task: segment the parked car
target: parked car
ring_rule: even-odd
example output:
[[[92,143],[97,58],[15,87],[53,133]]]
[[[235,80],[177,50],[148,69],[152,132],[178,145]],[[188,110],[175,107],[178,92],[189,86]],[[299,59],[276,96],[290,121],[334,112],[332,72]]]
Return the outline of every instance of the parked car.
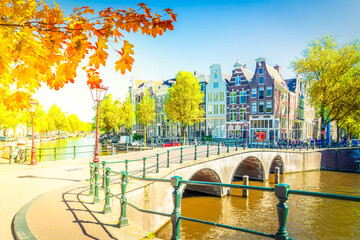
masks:
[[[161,143],[161,147],[169,147],[180,146],[182,145],[178,142],[166,142],[162,144]]]

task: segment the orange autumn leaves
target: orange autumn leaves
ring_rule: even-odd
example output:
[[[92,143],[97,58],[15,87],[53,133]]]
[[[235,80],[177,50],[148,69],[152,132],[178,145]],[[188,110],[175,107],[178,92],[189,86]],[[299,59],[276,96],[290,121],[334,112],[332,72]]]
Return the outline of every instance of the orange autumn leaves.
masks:
[[[88,7],[74,8],[73,13],[65,17],[61,8],[55,2],[53,7],[41,0],[2,0],[0,6],[0,102],[5,104],[9,109],[24,108],[29,101],[32,95],[43,83],[51,88],[57,90],[69,83],[73,83],[76,77],[76,72],[80,65],[86,71],[88,79],[87,84],[92,87],[101,85],[102,80],[99,74],[100,67],[105,67],[109,56],[109,51],[117,51],[119,58],[115,64],[115,69],[123,74],[131,69],[134,62],[133,53],[133,45],[124,39],[124,32],[138,32],[155,37],[162,34],[168,30],[173,30],[173,22],[176,21],[176,16],[171,9],[164,9],[164,16],[153,12],[143,3],[138,4],[139,9],[135,10],[130,8],[118,9],[109,8],[96,12]],[[122,45],[121,50],[117,49],[117,42]]]

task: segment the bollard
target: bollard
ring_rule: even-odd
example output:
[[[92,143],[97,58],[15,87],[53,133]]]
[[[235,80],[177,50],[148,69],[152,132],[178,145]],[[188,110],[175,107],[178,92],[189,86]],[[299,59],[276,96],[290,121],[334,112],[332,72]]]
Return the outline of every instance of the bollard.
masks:
[[[157,160],[156,169],[156,173],[159,173],[159,154],[157,154],[156,157],[157,157],[156,162]]]
[[[220,155],[220,142],[218,142],[218,155]]]
[[[170,166],[169,152],[171,151],[167,150],[167,168],[171,167]]]
[[[197,145],[195,145],[195,150],[194,148],[195,151],[194,156],[194,160],[197,160]]]
[[[209,143],[207,143],[207,153],[206,157],[209,157]]]
[[[92,162],[89,163],[90,167],[90,185],[89,196],[92,196],[94,193],[93,187],[93,183],[94,179],[93,180],[94,169],[93,167],[94,163]]]
[[[180,163],[183,163],[183,147],[181,147],[180,150]]]
[[[93,165],[95,166],[95,180],[94,184],[95,188],[95,192],[94,199],[93,203],[95,204],[100,202],[100,199],[98,194],[99,192],[98,177],[99,173],[98,169],[99,171],[99,165],[97,164]]]
[[[288,198],[288,193],[290,189],[290,186],[286,184],[282,183],[275,185],[275,196],[278,198],[279,202],[276,206],[277,208],[278,219],[279,227],[275,235],[275,239],[278,240],[285,240],[289,239],[289,237],[286,228],[286,224],[288,212],[288,207],[286,203],[285,203]]]
[[[112,143],[112,155],[115,155],[114,143]]]
[[[121,198],[121,212],[117,226],[120,228],[125,226],[129,226],[128,221],[126,214],[126,207],[127,203],[126,194],[127,180],[126,173],[122,171],[121,174],[122,177],[120,178],[122,179],[121,184],[121,193],[122,191]]]
[[[125,160],[125,170],[127,174],[129,171],[128,172],[129,168],[129,160]]]
[[[143,178],[147,177],[146,176],[146,157],[143,157]]]
[[[243,185],[244,185],[248,186],[249,184],[249,177],[248,175],[244,175],[243,178]],[[243,189],[242,192],[242,196],[244,197],[248,197],[249,195],[249,190],[247,189]]]
[[[275,167],[275,183],[279,183],[280,181],[280,168],[279,167]]]
[[[105,191],[106,195],[105,198],[105,203],[103,211],[104,214],[110,212],[111,212],[110,199],[110,187],[109,189],[110,181],[110,168],[108,167],[106,167],[106,178]]]
[[[102,161],[103,174],[102,177],[102,188],[106,187],[105,186],[106,171],[105,167],[106,163],[106,161]]]
[[[229,147],[230,142],[228,140],[227,142],[227,153],[229,153],[229,149],[230,145]]]
[[[74,146],[74,159],[76,159],[76,146]]]
[[[181,215],[180,210],[181,194],[179,190],[181,183],[182,178],[178,176],[176,176],[171,178],[171,184],[174,188],[173,195],[174,211],[171,214],[172,231],[172,235],[171,240],[181,240],[180,231],[181,218],[180,220]]]

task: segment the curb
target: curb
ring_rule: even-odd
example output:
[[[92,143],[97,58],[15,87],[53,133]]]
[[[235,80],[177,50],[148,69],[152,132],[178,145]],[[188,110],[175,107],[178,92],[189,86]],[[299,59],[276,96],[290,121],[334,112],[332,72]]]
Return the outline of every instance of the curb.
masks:
[[[15,237],[16,240],[36,240],[35,236],[32,234],[27,224],[26,219],[27,212],[34,202],[38,200],[44,194],[40,194],[40,195],[36,197],[24,205],[16,214],[13,221],[13,230]]]

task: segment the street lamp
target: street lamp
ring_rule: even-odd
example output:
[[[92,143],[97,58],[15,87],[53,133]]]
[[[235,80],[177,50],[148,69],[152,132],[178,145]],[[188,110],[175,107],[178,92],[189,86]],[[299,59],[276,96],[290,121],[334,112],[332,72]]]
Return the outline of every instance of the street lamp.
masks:
[[[100,159],[99,158],[99,149],[98,145],[99,139],[99,105],[104,99],[106,95],[108,88],[109,87],[100,86],[99,87],[95,87],[91,88],[90,86],[90,89],[94,103],[95,103],[96,111],[96,128],[95,145],[95,149],[93,162],[95,163],[99,163]]]
[[[30,165],[35,165],[37,164],[36,159],[36,154],[34,138],[34,115],[36,111],[38,103],[32,100],[31,99],[30,104],[29,111],[31,115],[32,121],[32,145],[31,156],[31,160]]]

